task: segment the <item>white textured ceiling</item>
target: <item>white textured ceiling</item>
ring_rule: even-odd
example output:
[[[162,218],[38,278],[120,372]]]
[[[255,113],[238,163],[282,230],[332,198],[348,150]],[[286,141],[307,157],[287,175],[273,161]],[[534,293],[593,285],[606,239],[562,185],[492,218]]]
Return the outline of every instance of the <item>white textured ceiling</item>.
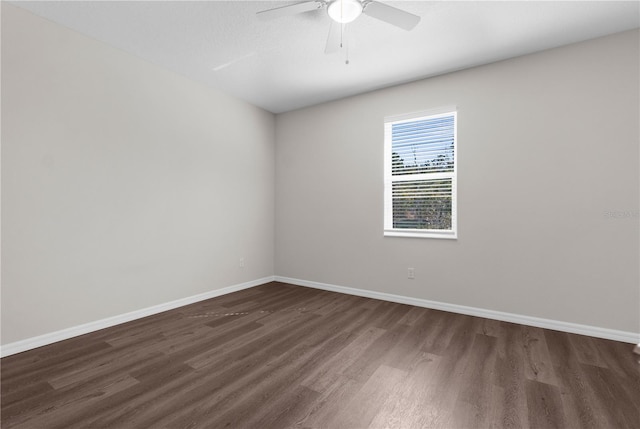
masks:
[[[441,74],[639,27],[640,23],[640,2],[590,1],[497,1],[386,1],[391,5],[421,16],[422,20],[413,31],[407,32],[365,15],[347,26],[349,66],[345,64],[345,52],[325,55],[324,48],[330,22],[325,9],[265,22],[256,19],[255,12],[296,2],[268,1],[48,1],[44,2],[11,2],[36,14],[195,80],[220,89],[272,112],[278,113],[400,83]]]

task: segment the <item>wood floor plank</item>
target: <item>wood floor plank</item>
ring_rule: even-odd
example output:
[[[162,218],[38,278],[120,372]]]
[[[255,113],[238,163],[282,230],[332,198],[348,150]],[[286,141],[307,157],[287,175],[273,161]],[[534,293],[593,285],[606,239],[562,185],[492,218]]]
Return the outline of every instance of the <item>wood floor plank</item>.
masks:
[[[411,306],[407,312],[397,323],[406,325],[410,326],[414,326],[416,322],[423,319],[428,312],[424,308]]]
[[[412,325],[405,325],[398,322],[398,326],[406,327],[398,341],[385,355],[385,364],[401,370],[410,371],[415,363],[424,352],[422,348],[427,338],[431,321],[428,317],[428,312],[424,312],[423,316],[414,320]]]
[[[371,423],[382,406],[387,400],[389,396],[394,390],[395,386],[405,380],[407,372],[383,365],[379,365],[376,369],[363,385],[361,389],[353,396],[351,400],[338,410],[335,416],[329,423],[329,427],[342,428],[347,428],[368,427]]]
[[[569,335],[569,340],[577,358],[580,363],[606,368],[608,367],[605,361],[601,356],[599,350],[592,338],[581,335]]]
[[[1,359],[1,425],[3,429],[202,428],[418,428],[636,428],[640,426],[640,367],[628,344],[314,289],[272,282],[109,328]]]
[[[614,378],[610,370],[596,366],[583,364],[582,367],[588,382],[590,384],[597,399],[600,403],[601,409],[612,410],[617,410],[613,412],[604,413],[610,427],[623,428],[637,428],[640,424],[640,410],[634,402],[634,398],[628,395],[624,388],[618,383],[613,382]]]
[[[124,372],[130,371],[134,362],[147,361],[153,357],[160,355],[151,347],[156,343],[155,338],[149,338],[144,342],[140,342],[138,347],[130,347],[125,350],[115,348],[92,360],[76,366],[51,377],[46,378],[47,382],[55,389],[60,389],[74,384],[87,383],[97,378],[111,374],[119,371]]]
[[[475,334],[472,345],[469,351],[470,355],[466,367],[460,377],[460,384],[454,412],[454,426],[459,427],[490,427],[494,420],[497,413],[494,397],[498,395],[494,388],[497,376],[495,369],[495,364],[497,356],[497,337],[480,334]]]
[[[31,398],[50,393],[54,391],[53,387],[45,381],[25,385],[23,389],[17,389],[11,392],[3,393],[2,396],[2,403],[3,407],[8,407],[16,403],[23,403]]]
[[[258,368],[256,372],[233,383],[237,386],[231,395],[225,395],[224,399],[215,404],[216,413],[225,425],[241,425],[248,416],[240,409],[240,413],[231,399],[239,395],[243,396],[245,401],[255,398],[262,404],[268,402],[266,398],[272,398],[274,390],[290,388],[292,382],[308,373],[309,369],[315,367],[326,358],[330,357],[335,352],[336,346],[320,347],[325,342],[337,342],[343,346],[347,341],[348,333],[330,327],[347,326],[359,318],[358,313],[341,313],[327,324],[325,330],[315,330],[316,325],[310,324],[297,334],[289,337],[287,341],[275,345],[272,352],[265,355],[273,360]],[[186,418],[191,419],[198,414],[209,414],[210,404],[204,404],[197,412],[191,411]],[[268,381],[277,379],[278,371],[287,370],[288,377],[283,377],[278,381]],[[179,426],[187,422],[176,420],[171,425]],[[210,417],[200,418],[215,426],[221,422],[208,422]],[[300,370],[297,365],[304,365],[305,371]],[[290,352],[292,348],[301,352]],[[226,413],[222,412],[227,409]]]
[[[258,374],[248,382],[244,383],[234,390],[235,397],[243,397],[243,401],[239,403],[228,396],[211,408],[216,412],[203,422],[210,427],[263,427],[262,425],[267,423],[268,415],[278,404],[283,405],[282,397],[287,396],[293,386],[299,385],[299,381],[308,370],[333,353],[333,347],[346,344],[346,334],[342,333],[328,340],[328,347],[324,349],[301,344],[295,348],[300,348],[300,353],[289,353],[278,356],[273,362],[270,371],[266,374]],[[299,404],[301,408],[297,409],[296,413],[302,414],[310,403],[308,401],[303,404]],[[256,408],[261,407],[255,413],[249,414],[245,411],[247,406],[252,407]],[[182,426],[182,422],[178,421],[177,428]],[[312,396],[319,396],[317,392]],[[279,415],[281,420],[285,416]],[[308,395],[307,400],[313,395]],[[310,393],[310,389],[304,392]]]
[[[385,360],[385,355],[391,351],[403,335],[407,328],[405,325],[399,325],[387,331],[361,352],[360,358],[356,360],[344,370],[344,375],[363,382],[366,382],[369,378]]]
[[[342,376],[345,369],[350,366],[363,355],[366,349],[388,331],[375,327],[371,327],[361,334],[354,337],[352,341],[330,358],[311,371],[300,383],[318,392],[324,392]]]
[[[158,353],[149,352],[142,343],[142,347],[133,349],[132,354],[127,355],[128,359],[122,359],[114,363],[111,353],[117,351],[110,349],[99,356],[94,356],[92,360],[82,356],[77,359],[77,364],[82,372],[82,376],[76,378],[75,372],[71,366],[71,377],[75,377],[72,381],[67,383],[62,383],[49,394],[42,395],[40,391],[37,395],[30,396],[21,402],[6,406],[3,401],[2,414],[3,419],[13,417],[16,412],[23,413],[27,412],[50,413],[53,408],[51,404],[51,398],[65,403],[81,395],[85,395],[97,386],[109,385],[114,379],[118,379],[126,375],[128,371],[140,364],[139,360],[129,358],[135,355],[146,361],[152,356],[158,356]],[[52,378],[61,373],[57,366],[52,369]],[[51,386],[49,378],[45,375],[42,380]],[[96,371],[83,371],[87,367],[96,368]],[[65,366],[65,371],[69,370],[69,366]],[[107,359],[103,360],[106,354]]]
[[[395,385],[390,391],[388,398],[380,408],[369,428],[395,428],[399,429],[424,427],[423,414],[432,417],[441,413],[443,409],[437,409],[432,397],[439,363],[442,357],[423,352],[412,365],[411,370],[403,381]]]
[[[606,364],[608,368],[614,372],[617,379],[627,380],[629,386],[632,386],[634,394],[631,396],[636,396],[640,397],[640,362],[638,362],[638,355],[630,351],[628,344],[614,341],[597,339],[597,345],[600,355]]]
[[[476,332],[483,335],[496,337],[496,338],[500,336],[502,332],[502,326],[503,322],[497,320],[485,319],[478,319],[477,328]]]
[[[286,428],[297,427],[299,422],[304,419],[308,411],[318,400],[320,393],[303,386],[296,386],[283,392],[269,407],[260,407],[261,412],[251,416],[247,423],[247,427],[274,428]]]
[[[5,417],[3,412],[3,419],[10,416],[11,427],[28,429],[37,428],[64,428],[69,427],[69,417],[85,409],[102,402],[110,396],[129,389],[140,382],[125,374],[98,380],[90,386],[84,385],[73,389],[65,388],[56,395],[48,395],[45,407],[38,407],[37,412],[15,413]]]
[[[445,313],[446,320],[450,321],[453,332],[447,335],[447,347],[437,355],[441,357],[428,401],[428,410],[438,412],[431,412],[421,415],[421,427],[447,428],[454,427],[454,417],[453,413],[460,390],[463,386],[461,384],[461,377],[468,362],[472,357],[469,352],[476,333],[476,319],[467,315],[456,318],[450,313]]]
[[[355,317],[352,313],[340,314],[329,322],[324,321],[312,314],[306,313],[306,323],[297,323],[289,328],[285,335],[272,333],[260,337],[228,355],[226,359],[216,365],[217,369],[213,371],[211,366],[201,368],[209,373],[194,380],[187,380],[181,385],[172,387],[172,391],[178,388],[187,388],[184,396],[176,399],[171,391],[167,390],[161,401],[157,400],[141,405],[146,410],[140,424],[147,427],[165,424],[164,417],[158,419],[155,410],[159,403],[172,418],[189,410],[189,418],[194,418],[195,414],[200,414],[202,419],[206,420],[210,409],[207,403],[211,397],[235,397],[240,382],[252,386],[245,380],[263,377],[273,371],[273,367],[268,363],[288,352],[290,357],[297,357],[293,351],[298,349],[302,340],[313,333],[324,323],[328,326],[343,324],[346,319]],[[306,345],[302,345],[303,350],[311,349]],[[219,407],[219,398],[214,404]]]
[[[569,339],[569,334],[553,331],[545,331],[545,336],[554,366],[554,371],[557,377],[566,416],[567,424],[584,428],[598,428],[607,427],[607,420],[599,405],[595,400],[594,393],[588,384],[584,373]]]
[[[494,420],[495,427],[506,428],[529,428],[527,401],[525,387],[525,379],[526,353],[519,325],[501,322],[501,331],[498,336],[496,367],[497,380],[496,401],[498,402],[497,413]]]
[[[102,356],[113,348],[104,341],[98,341],[92,342],[79,349],[74,348],[69,353],[61,354],[54,354],[49,358],[45,355],[34,361],[32,360],[24,364],[18,360],[13,366],[10,361],[5,362],[2,358],[2,393],[5,394],[45,380],[55,374],[61,372],[66,371],[83,362],[89,362]],[[25,352],[15,356],[25,355]],[[32,355],[29,351],[26,356]]]
[[[314,303],[307,304],[309,310],[315,314],[322,316],[326,316],[334,312],[337,307],[339,307],[356,303],[356,305],[366,306],[366,304],[356,298],[358,297],[351,296],[347,299],[344,298],[342,294],[325,291],[323,292]]]
[[[344,407],[346,403],[350,401],[361,388],[363,383],[343,375],[339,375],[332,379],[332,384],[325,388],[318,398],[316,403],[306,411],[305,416],[298,422],[298,426],[308,428],[330,428],[337,412]]]
[[[537,428],[562,429],[571,425],[565,421],[562,402],[558,387],[544,383],[530,380],[526,380],[525,385],[529,415],[530,427]]]
[[[601,356],[606,363],[608,368],[611,372],[611,382],[623,389],[628,397],[633,398],[640,398],[640,362],[637,354],[630,352],[627,344],[605,340],[598,341],[598,348]],[[640,410],[640,406],[636,408]]]
[[[97,427],[108,427],[133,421],[139,427],[151,427],[161,425],[163,421],[208,400],[212,400],[233,387],[236,382],[252,372],[264,367],[265,359],[268,355],[268,351],[260,353],[257,349],[255,353],[248,353],[241,359],[228,359],[228,364],[217,366],[209,366],[195,370],[186,376],[160,383],[154,378],[147,381],[147,390],[150,394],[137,393],[132,397],[126,391],[118,397],[114,397],[111,404],[107,403],[104,407],[96,413],[85,415],[83,419],[94,419],[87,422]],[[165,409],[164,413],[158,413],[157,409]],[[118,412],[109,412],[114,408],[118,408]],[[99,414],[97,420],[92,414]]]
[[[552,363],[544,336],[544,332],[541,328],[523,326],[520,330],[523,336],[522,343],[524,348],[525,360],[524,371],[527,379],[557,386],[559,385],[554,372]]]
[[[229,341],[223,344],[218,344],[215,348],[223,348],[217,351],[213,347],[204,348],[187,360],[188,364],[199,369],[203,369],[217,367],[225,367],[234,363],[263,352],[269,348],[276,341],[288,338],[284,333],[291,335],[300,331],[305,325],[315,320],[320,320],[317,315],[310,313],[302,313],[295,315],[291,318],[277,330],[267,330],[259,328],[255,330],[254,335],[239,335],[234,338],[229,338]]]
[[[405,316],[411,308],[411,307],[407,305],[387,302],[381,301],[380,306],[374,310],[376,313],[383,314],[384,312],[384,316],[380,318],[376,324],[376,327],[383,329],[390,329],[397,325],[400,320],[405,317]]]
[[[444,355],[450,344],[453,337],[457,332],[459,326],[469,320],[448,312],[432,311],[427,316],[430,320],[430,329],[426,336],[422,349],[427,352],[439,355]]]

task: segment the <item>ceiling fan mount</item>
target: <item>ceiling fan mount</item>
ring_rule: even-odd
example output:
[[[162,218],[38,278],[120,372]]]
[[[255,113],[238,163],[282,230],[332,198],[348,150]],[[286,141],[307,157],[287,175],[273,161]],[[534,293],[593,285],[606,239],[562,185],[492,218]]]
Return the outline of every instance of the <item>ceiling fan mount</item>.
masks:
[[[342,45],[342,36],[345,26],[359,17],[362,13],[408,31],[412,30],[420,22],[420,17],[405,11],[374,0],[311,0],[263,11],[256,13],[259,18],[265,20],[275,19],[284,16],[294,15],[318,9],[325,8],[332,21],[326,46],[325,53],[331,53],[339,50]]]

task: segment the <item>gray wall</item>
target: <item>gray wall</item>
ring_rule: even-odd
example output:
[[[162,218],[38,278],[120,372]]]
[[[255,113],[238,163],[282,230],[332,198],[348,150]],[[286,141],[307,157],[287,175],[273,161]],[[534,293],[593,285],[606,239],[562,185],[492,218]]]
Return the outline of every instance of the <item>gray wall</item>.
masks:
[[[44,20],[3,2],[2,14],[2,344],[12,342],[236,284],[273,275],[274,211],[274,115]],[[247,267],[239,269],[239,258],[245,257]]]
[[[357,96],[277,116],[276,183],[276,273],[281,276],[505,312],[633,332],[639,332],[639,93],[639,34],[637,30]],[[452,105],[458,107],[458,190],[459,240],[383,237],[383,117]],[[415,267],[416,280],[407,280],[407,267]]]

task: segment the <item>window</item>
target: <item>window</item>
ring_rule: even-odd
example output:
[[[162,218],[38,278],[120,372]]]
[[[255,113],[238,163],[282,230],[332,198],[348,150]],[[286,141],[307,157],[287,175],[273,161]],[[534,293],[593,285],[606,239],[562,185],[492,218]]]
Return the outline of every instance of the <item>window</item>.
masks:
[[[456,211],[456,109],[447,109],[436,112],[424,112],[415,114],[385,118],[385,191],[384,235],[391,236],[450,238],[457,238]]]

